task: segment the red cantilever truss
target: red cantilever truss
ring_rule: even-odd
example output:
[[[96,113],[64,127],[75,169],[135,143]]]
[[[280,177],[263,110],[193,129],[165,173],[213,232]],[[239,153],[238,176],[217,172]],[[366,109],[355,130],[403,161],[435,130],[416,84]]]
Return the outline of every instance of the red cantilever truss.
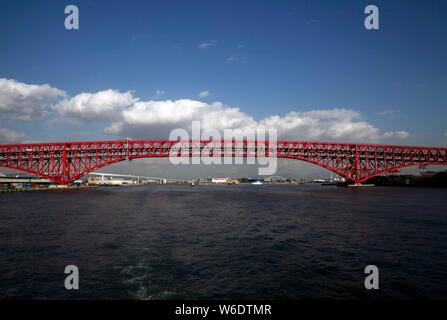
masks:
[[[146,140],[136,141],[127,140],[123,141],[75,142],[28,144],[10,144],[0,145],[0,166],[18,170],[44,177],[61,184],[67,184],[97,169],[120,161],[138,158],[157,158],[173,156],[184,157],[192,157],[206,154],[216,156],[230,156],[255,157],[263,152],[266,156],[302,160],[318,165],[338,174],[350,181],[360,183],[370,178],[384,173],[395,172],[400,168],[421,165],[447,164],[447,148],[369,144],[290,141],[280,141],[273,143],[267,141],[254,147],[250,141],[230,142],[223,141],[215,142],[204,141],[198,142],[190,141]]]

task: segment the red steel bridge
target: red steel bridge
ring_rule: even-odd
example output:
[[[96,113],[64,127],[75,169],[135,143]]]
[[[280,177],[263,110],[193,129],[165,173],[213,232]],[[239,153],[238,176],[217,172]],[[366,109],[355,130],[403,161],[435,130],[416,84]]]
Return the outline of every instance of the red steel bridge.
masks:
[[[315,164],[331,171],[354,183],[360,183],[370,178],[381,174],[397,172],[402,168],[413,166],[434,165],[447,165],[447,148],[433,147],[324,142],[287,141],[265,142],[254,144],[249,141],[196,141],[142,140],[122,140],[116,141],[74,142],[48,143],[18,144],[0,144],[0,167],[13,169],[44,177],[61,184],[67,184],[95,170],[120,161],[142,158],[163,158],[171,156],[180,157],[193,157],[202,155],[228,157],[257,157],[261,152],[267,157],[274,157],[300,160]]]

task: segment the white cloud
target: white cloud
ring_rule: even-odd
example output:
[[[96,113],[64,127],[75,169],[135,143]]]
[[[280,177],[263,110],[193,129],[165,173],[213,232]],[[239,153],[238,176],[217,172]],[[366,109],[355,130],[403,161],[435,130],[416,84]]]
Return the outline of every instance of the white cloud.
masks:
[[[215,129],[219,130],[230,129],[255,129],[257,126],[257,122],[250,116],[243,112],[238,108],[230,107],[218,102],[213,103],[207,106],[207,107],[201,115],[200,119],[202,127],[205,129]]]
[[[6,144],[15,143],[20,143],[27,139],[27,136],[23,133],[17,131],[4,128],[0,128],[0,143],[8,143]]]
[[[204,91],[203,91],[198,94],[200,96],[198,97],[204,98],[209,97],[211,94],[212,93],[207,90],[206,90]]]
[[[228,56],[226,60],[227,62],[231,63],[236,61],[237,59],[238,61],[238,55],[234,54],[229,56]]]
[[[211,41],[207,41],[199,44],[196,46],[200,49],[205,49],[209,47],[211,47],[217,45],[218,42],[215,40],[209,40]]]
[[[166,92],[162,90],[157,89],[156,91],[156,95],[158,96],[166,94]]]
[[[124,109],[132,106],[132,105],[139,100],[133,96],[132,92],[129,91],[122,93],[118,91],[109,89],[109,90],[100,91],[95,93],[81,93],[69,99],[65,99],[54,105],[54,109],[61,117],[89,120],[95,120],[99,119],[104,120],[114,120],[120,117],[121,113]]]
[[[167,135],[173,128],[189,128],[194,120],[201,121],[201,129],[215,129],[220,130],[227,129],[254,129],[258,128],[269,129],[277,129],[280,136],[284,138],[322,140],[345,140],[376,141],[380,139],[379,129],[362,120],[358,112],[348,109],[317,110],[306,112],[291,112],[282,117],[277,115],[271,116],[257,121],[251,116],[243,112],[238,108],[230,107],[219,102],[215,102],[210,104],[199,101],[187,99],[159,101],[140,101],[123,111],[121,120],[113,123],[107,128],[106,132],[120,135],[133,136],[139,136],[146,135],[150,132]]]
[[[61,98],[66,96],[66,93],[62,90],[49,86],[48,84],[38,85],[27,84],[11,79],[0,78],[0,111],[9,118],[23,120],[32,120],[37,119],[45,115],[50,107]]]
[[[386,139],[406,139],[411,135],[406,131],[391,131],[383,133],[383,137]]]
[[[172,129],[179,128],[190,129],[192,121],[200,121],[202,129],[217,129],[217,130],[245,128],[256,128],[256,122],[253,118],[242,112],[237,108],[233,108],[226,106],[219,102],[209,104],[199,101],[187,99],[179,99],[181,100],[152,101],[138,102],[123,112],[121,121],[114,122],[110,126],[106,128],[106,132],[115,134],[121,136],[128,136],[136,138],[141,137],[166,138]]]
[[[206,104],[202,102],[185,99],[173,101],[169,100],[161,101],[144,101],[136,103],[124,111],[122,115],[124,122],[131,124],[144,124],[148,125],[151,124],[170,123],[174,124],[197,117],[201,110],[205,108]]]
[[[124,123],[119,121],[117,122],[113,122],[104,129],[104,132],[110,134],[114,134],[112,135],[119,134],[121,131],[122,133]]]
[[[203,129],[213,129],[236,128],[242,129],[255,126],[256,122],[250,117],[237,108],[233,108],[226,106],[219,102],[209,104],[194,100],[182,99],[174,101],[169,100],[165,101],[159,101],[139,102],[127,110],[123,114],[123,120],[128,124],[142,124],[146,125],[155,124],[191,124],[192,120],[200,120]]]
[[[393,131],[381,133],[379,129],[362,118],[361,114],[355,110],[339,108],[301,112],[292,111],[284,115],[271,115],[259,120],[237,108],[226,105],[220,102],[208,103],[190,99],[168,100],[154,100],[144,101],[134,96],[131,91],[123,92],[111,89],[92,93],[81,93],[71,97],[65,97],[64,91],[46,85],[38,86],[19,83],[14,80],[3,80],[0,92],[0,108],[6,109],[5,102],[12,99],[16,104],[20,99],[11,97],[25,97],[27,102],[33,101],[37,104],[50,98],[59,98],[58,103],[41,103],[38,109],[42,113],[53,111],[53,120],[63,119],[96,122],[101,126],[106,133],[119,137],[146,138],[166,138],[171,130],[175,128],[182,128],[189,129],[192,121],[197,120],[201,122],[202,129],[254,129],[258,128],[269,129],[277,129],[280,138],[307,140],[350,141],[375,142],[384,139],[406,139],[411,135],[405,131]],[[210,91],[204,91],[199,94],[200,97],[210,96]],[[25,111],[16,115],[28,115],[25,119],[33,119]],[[9,133],[10,139],[18,139],[16,135]],[[9,86],[15,89],[4,89]],[[64,100],[59,99],[64,95]]]
[[[289,138],[309,139],[316,140],[320,139],[333,140],[339,140],[375,141],[379,139],[379,129],[364,121],[362,121],[359,113],[350,109],[342,109],[336,108],[328,110],[316,110],[305,112],[290,112],[283,117],[275,116],[271,116],[261,121],[259,125],[269,128],[276,128],[278,131],[278,135]]]

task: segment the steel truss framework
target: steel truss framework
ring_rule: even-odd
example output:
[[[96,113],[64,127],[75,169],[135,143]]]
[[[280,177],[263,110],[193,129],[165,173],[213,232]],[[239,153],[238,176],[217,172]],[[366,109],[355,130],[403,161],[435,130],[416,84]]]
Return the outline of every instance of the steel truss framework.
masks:
[[[262,142],[254,141],[209,141],[126,140],[120,141],[71,142],[28,144],[6,144],[0,145],[0,166],[18,170],[44,177],[61,184],[67,184],[95,170],[120,161],[142,158],[187,157],[209,156],[254,158],[262,156],[284,158],[306,161],[325,168],[355,183],[360,183],[372,177],[382,174],[396,172],[403,168],[413,166],[442,164],[447,165],[447,148],[412,146],[323,142],[281,141],[274,143],[267,141]]]

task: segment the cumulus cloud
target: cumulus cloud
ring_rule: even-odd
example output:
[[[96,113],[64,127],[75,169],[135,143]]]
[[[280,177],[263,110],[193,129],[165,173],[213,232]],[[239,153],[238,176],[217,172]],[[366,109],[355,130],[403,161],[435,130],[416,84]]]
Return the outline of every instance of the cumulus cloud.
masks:
[[[107,90],[101,91],[94,93],[81,93],[71,98],[62,100],[52,107],[60,116],[67,117],[71,117],[76,119],[89,120],[95,120],[99,119],[104,120],[115,120],[120,117],[122,110],[131,106],[139,100],[133,96],[132,92],[129,91],[122,93],[116,90]]]
[[[206,90],[204,91],[203,91],[198,94],[200,96],[198,97],[204,98],[209,97],[211,94],[212,93],[207,90]]]
[[[290,112],[283,117],[277,116],[271,116],[259,122],[261,126],[267,128],[277,128],[279,136],[291,138],[338,140],[359,140],[374,141],[378,140],[380,135],[379,129],[368,123],[361,120],[361,115],[356,111],[349,109],[342,109],[336,108],[328,110],[316,110],[305,112]]]
[[[210,104],[199,101],[187,99],[180,100],[148,101],[139,101],[123,111],[120,121],[115,121],[106,128],[106,132],[118,135],[142,137],[155,133],[166,137],[171,129],[178,128],[189,129],[192,121],[200,121],[201,129],[215,129],[219,130],[230,129],[239,129],[243,131],[247,129],[277,129],[279,136],[283,138],[324,140],[343,140],[350,141],[354,140],[371,141],[376,141],[380,139],[380,130],[363,120],[358,112],[348,109],[317,110],[306,112],[291,112],[283,116],[274,115],[257,121],[253,117],[237,108],[232,107],[216,102]]]
[[[386,139],[406,139],[411,135],[406,131],[391,131],[383,133],[383,137]]]
[[[66,96],[66,93],[62,90],[52,87],[47,84],[40,85],[28,84],[11,79],[0,78],[0,111],[9,118],[21,120],[35,120],[45,115],[51,106],[61,98]]]
[[[6,113],[21,119],[29,120],[43,114],[52,112],[53,120],[63,119],[72,121],[97,122],[105,132],[116,137],[147,138],[166,138],[171,130],[177,128],[189,129],[193,121],[200,121],[201,129],[216,129],[221,131],[225,129],[277,129],[279,138],[311,140],[376,142],[385,139],[407,139],[410,135],[405,131],[392,131],[381,133],[379,129],[362,118],[361,114],[355,110],[340,108],[302,112],[293,111],[283,115],[272,115],[259,120],[237,108],[218,102],[208,103],[191,99],[165,100],[141,100],[130,91],[122,92],[110,89],[92,93],[84,92],[68,98],[64,91],[45,85],[29,85],[12,80],[0,79],[0,109]],[[2,131],[12,140],[19,139],[18,133]],[[202,97],[211,95],[209,91],[204,91],[198,94]],[[17,108],[10,108],[11,103]]]
[[[209,40],[211,41],[207,41],[199,44],[196,46],[200,49],[205,49],[209,47],[211,47],[217,45],[218,42],[215,40]]]
[[[201,129],[216,129],[221,130],[226,129],[253,128],[257,125],[253,118],[244,113],[237,108],[231,108],[219,102],[209,104],[200,101],[188,99],[180,99],[174,101],[170,100],[156,101],[140,101],[136,103],[122,112],[121,121],[114,122],[106,128],[106,132],[116,134],[130,136],[137,136],[141,137],[155,134],[158,137],[167,137],[170,131],[175,128],[181,128],[190,129],[192,121],[201,121]]]

